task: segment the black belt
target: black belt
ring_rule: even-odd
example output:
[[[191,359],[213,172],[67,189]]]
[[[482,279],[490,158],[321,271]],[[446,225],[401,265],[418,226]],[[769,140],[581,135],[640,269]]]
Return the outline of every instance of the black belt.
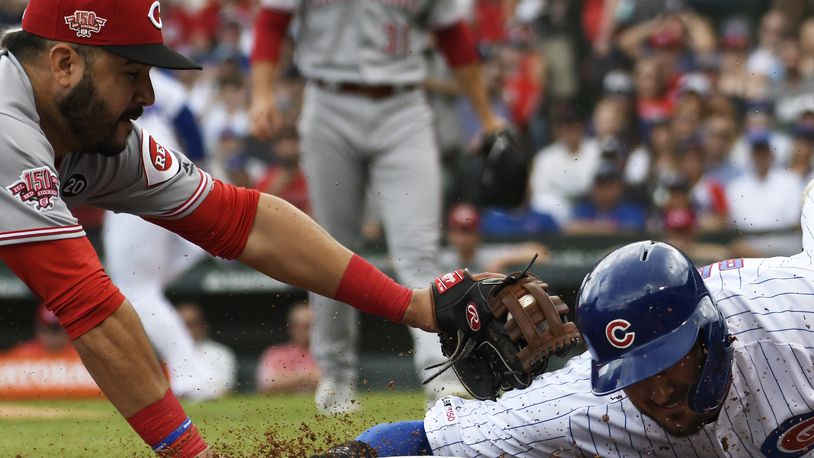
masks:
[[[320,80],[310,80],[318,87],[331,91],[364,96],[373,99],[384,99],[420,88],[418,84],[396,85],[368,85],[356,83],[337,83]]]

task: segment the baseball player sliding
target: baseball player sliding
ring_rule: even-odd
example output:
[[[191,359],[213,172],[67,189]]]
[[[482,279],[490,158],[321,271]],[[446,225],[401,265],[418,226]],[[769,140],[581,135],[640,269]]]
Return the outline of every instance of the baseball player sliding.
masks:
[[[105,395],[146,443],[164,456],[214,456],[172,392],[133,307],[105,273],[84,232],[68,209],[84,203],[116,212],[132,213],[174,232],[217,256],[238,260],[274,278],[404,324],[434,331],[429,289],[412,290],[398,284],[340,244],[299,210],[278,198],[216,181],[183,155],[162,145],[154,136],[132,124],[155,99],[149,75],[151,67],[188,69],[201,67],[163,44],[160,4],[158,0],[30,0],[20,29],[7,31],[0,38],[0,84],[4,90],[0,102],[0,210],[0,258],[38,296],[66,330],[83,363]]]
[[[503,123],[492,113],[482,82],[473,40],[464,19],[466,7],[458,0],[328,0],[263,0],[256,26],[251,75],[253,95],[251,109],[252,134],[269,140],[281,122],[274,101],[274,75],[281,45],[293,16],[298,17],[296,64],[308,80],[299,127],[301,138],[301,157],[316,221],[340,242],[352,249],[360,249],[363,241],[360,226],[367,187],[376,199],[398,280],[414,287],[428,284],[440,271],[438,256],[442,191],[439,158],[432,127],[432,114],[420,86],[428,73],[422,52],[433,36],[482,122],[484,134],[500,132]],[[316,396],[317,406],[326,413],[346,412],[359,407],[354,395],[357,375],[358,313],[337,301],[311,294],[315,314],[312,350],[323,375]],[[437,337],[414,329],[415,366],[421,379],[427,378],[423,369],[442,360]],[[427,386],[430,400],[458,385],[454,377],[447,376]]]
[[[804,252],[790,257],[727,260],[697,269],[680,251],[664,243],[647,241],[630,244],[609,254],[586,276],[577,298],[576,317],[589,351],[570,361],[564,369],[538,376],[528,388],[509,391],[494,401],[471,401],[453,397],[444,398],[428,411],[424,421],[379,425],[361,434],[356,441],[337,446],[328,457],[367,456],[374,448],[380,456],[427,454],[466,456],[553,456],[800,457],[814,450],[814,260],[814,196],[810,191],[812,183],[806,193],[802,218]]]

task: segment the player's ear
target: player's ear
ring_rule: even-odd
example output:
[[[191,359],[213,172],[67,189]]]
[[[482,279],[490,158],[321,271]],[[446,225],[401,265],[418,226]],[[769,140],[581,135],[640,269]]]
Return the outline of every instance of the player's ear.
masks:
[[[82,78],[84,71],[89,71],[85,61],[79,53],[70,44],[62,42],[57,42],[48,50],[48,59],[49,69],[54,78],[54,81],[62,88],[67,89],[76,85]]]

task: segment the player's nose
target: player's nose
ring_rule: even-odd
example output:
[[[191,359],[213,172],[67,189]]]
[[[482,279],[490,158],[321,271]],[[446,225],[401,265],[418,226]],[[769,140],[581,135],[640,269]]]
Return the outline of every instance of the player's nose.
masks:
[[[672,406],[676,401],[677,391],[674,386],[662,377],[656,376],[654,381],[651,385],[650,389],[652,402],[660,406]]]
[[[139,79],[139,83],[136,88],[134,96],[134,101],[141,106],[147,106],[152,105],[155,101],[155,95],[151,80],[149,77],[149,73],[147,73],[147,77]]]

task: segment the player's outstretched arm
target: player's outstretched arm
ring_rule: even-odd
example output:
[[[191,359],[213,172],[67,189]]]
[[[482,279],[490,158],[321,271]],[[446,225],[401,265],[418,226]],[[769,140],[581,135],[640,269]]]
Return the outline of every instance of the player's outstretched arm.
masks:
[[[267,194],[261,194],[257,207],[255,219],[243,251],[237,259],[263,273],[286,283],[309,290],[321,295],[339,300],[366,312],[429,331],[436,331],[428,288],[410,290],[398,284],[336,241],[312,219],[284,200]]]
[[[129,302],[125,300],[116,311],[96,327],[74,340],[73,344],[88,371],[109,400],[148,444],[156,450],[164,443],[169,444],[160,449],[164,456],[191,457],[212,457],[216,455],[207,446],[172,394],[157,358],[150,344],[137,314]],[[174,435],[178,440],[167,440]]]

